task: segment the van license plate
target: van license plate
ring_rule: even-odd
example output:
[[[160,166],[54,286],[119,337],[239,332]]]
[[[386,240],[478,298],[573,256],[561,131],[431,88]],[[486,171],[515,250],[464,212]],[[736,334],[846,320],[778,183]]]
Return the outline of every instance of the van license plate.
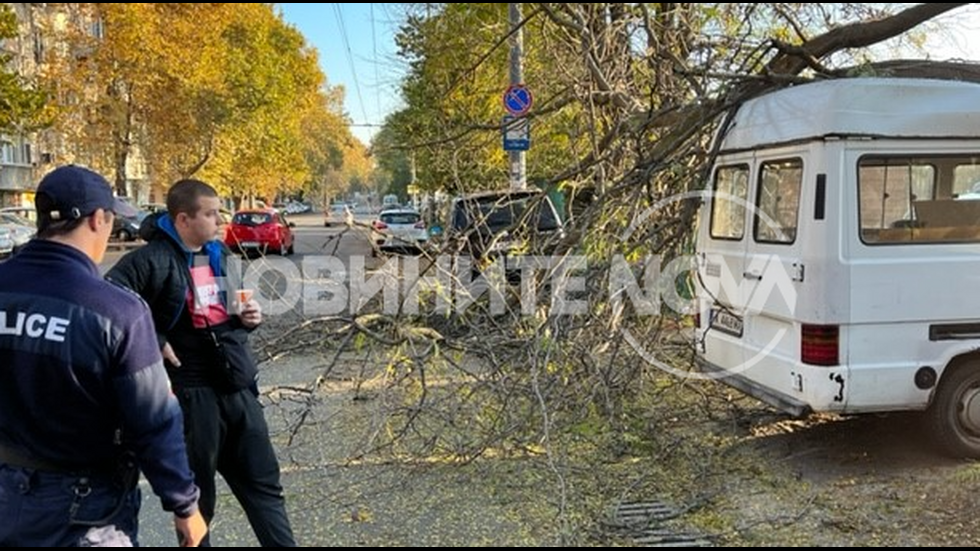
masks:
[[[712,314],[710,326],[720,331],[737,337],[741,337],[743,333],[743,320],[739,317],[725,310],[712,310]]]

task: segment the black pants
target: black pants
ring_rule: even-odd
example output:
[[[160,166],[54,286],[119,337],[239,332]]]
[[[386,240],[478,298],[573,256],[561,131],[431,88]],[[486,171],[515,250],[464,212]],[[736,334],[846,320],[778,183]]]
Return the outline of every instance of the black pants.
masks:
[[[221,474],[243,508],[261,546],[287,547],[296,545],[286,512],[278,462],[272,446],[262,408],[254,394],[248,390],[223,395],[208,387],[182,388],[177,394],[184,417],[184,430],[190,465],[195,474],[195,481],[201,491],[199,506],[204,519],[210,524],[215,512],[216,499],[215,472]],[[210,546],[209,538],[205,538],[201,546]]]

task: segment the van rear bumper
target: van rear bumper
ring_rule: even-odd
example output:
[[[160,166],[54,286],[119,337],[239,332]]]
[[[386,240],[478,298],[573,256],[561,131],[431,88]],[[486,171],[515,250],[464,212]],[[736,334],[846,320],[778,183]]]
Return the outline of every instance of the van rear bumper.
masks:
[[[813,410],[810,405],[765,387],[737,373],[731,373],[699,356],[696,356],[696,364],[701,372],[711,375],[720,382],[739,390],[793,416],[800,417],[810,414]]]

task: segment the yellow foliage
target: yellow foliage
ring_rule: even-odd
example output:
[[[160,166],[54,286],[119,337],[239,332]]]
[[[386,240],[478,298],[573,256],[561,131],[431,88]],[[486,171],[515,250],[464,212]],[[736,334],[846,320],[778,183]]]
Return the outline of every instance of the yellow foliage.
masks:
[[[271,199],[322,178],[331,162],[337,167],[349,164],[352,172],[363,173],[367,164],[363,148],[344,147],[349,134],[339,94],[327,85],[315,51],[307,45],[301,34],[274,14],[272,4],[101,3],[71,5],[79,25],[69,26],[56,38],[68,46],[52,53],[43,76],[59,97],[56,125],[64,137],[69,157],[114,175],[122,159],[135,156],[144,162],[150,180],[159,184],[190,176],[205,179],[227,194],[253,193]],[[105,33],[100,40],[89,35],[85,21],[103,20]]]

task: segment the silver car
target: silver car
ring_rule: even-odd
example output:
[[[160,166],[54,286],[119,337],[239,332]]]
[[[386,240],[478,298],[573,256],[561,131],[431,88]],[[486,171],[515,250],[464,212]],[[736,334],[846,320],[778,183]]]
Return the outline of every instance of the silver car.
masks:
[[[15,214],[7,212],[0,212],[0,227],[10,230],[13,241],[15,251],[26,245],[29,241],[36,233],[35,225],[31,222]]]
[[[0,227],[0,259],[4,259],[8,257],[13,253],[14,243],[11,231],[3,227]]]

